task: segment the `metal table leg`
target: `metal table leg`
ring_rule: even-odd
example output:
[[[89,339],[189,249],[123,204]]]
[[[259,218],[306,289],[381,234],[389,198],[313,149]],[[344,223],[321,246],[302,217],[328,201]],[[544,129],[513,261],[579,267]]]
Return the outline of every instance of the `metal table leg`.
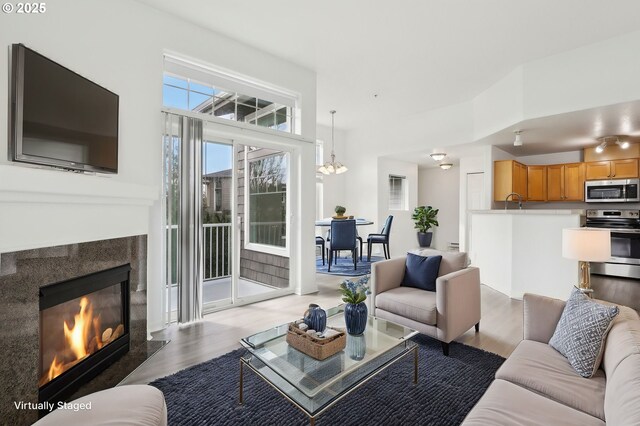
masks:
[[[239,390],[239,404],[243,405],[243,367],[244,363],[242,359],[240,359],[240,371]]]
[[[418,380],[418,347],[416,344],[416,347],[414,349],[414,384],[417,384]]]

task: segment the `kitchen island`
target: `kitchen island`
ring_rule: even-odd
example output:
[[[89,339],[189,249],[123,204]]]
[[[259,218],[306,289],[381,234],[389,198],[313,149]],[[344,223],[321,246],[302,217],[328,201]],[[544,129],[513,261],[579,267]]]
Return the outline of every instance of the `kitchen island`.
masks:
[[[521,299],[524,293],[534,293],[566,300],[572,288],[578,281],[578,261],[562,258],[562,229],[579,227],[583,221],[584,211],[580,210],[480,210],[471,212],[471,226],[468,252],[472,265],[480,268],[480,277],[482,283],[513,298]]]

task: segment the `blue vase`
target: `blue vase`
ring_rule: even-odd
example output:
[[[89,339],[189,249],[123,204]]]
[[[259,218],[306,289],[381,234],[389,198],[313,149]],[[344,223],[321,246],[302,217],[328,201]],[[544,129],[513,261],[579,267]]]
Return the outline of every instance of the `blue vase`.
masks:
[[[348,356],[352,359],[358,361],[363,360],[366,354],[366,339],[364,334],[360,335],[348,335],[347,338],[346,348]]]
[[[368,314],[368,310],[364,301],[357,304],[346,303],[344,312],[345,318],[345,323],[348,334],[355,335],[359,335],[363,333],[366,327]]]
[[[304,322],[309,328],[314,330],[318,332],[323,332],[326,327],[327,315],[325,311],[316,304],[310,304],[308,309],[305,313],[303,318]]]

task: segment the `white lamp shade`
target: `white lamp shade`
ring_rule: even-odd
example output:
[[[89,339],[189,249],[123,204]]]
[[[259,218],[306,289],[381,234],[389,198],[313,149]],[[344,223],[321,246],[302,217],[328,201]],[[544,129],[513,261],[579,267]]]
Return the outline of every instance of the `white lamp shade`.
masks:
[[[580,261],[595,262],[602,262],[608,260],[611,256],[611,238],[609,230],[588,228],[568,228],[563,230],[562,247],[563,257]]]

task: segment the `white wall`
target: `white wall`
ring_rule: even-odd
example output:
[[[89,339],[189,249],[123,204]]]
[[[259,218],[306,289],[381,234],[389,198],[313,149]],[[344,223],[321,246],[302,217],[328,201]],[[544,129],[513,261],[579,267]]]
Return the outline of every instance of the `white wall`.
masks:
[[[313,72],[131,0],[85,1],[60,0],[48,6],[46,14],[27,16],[0,14],[0,46],[22,43],[118,94],[120,98],[119,174],[111,177],[89,176],[21,166],[0,159],[0,252],[148,233],[148,324],[151,331],[162,327],[161,289],[162,273],[160,185],[162,172],[161,128],[163,53],[167,51],[216,65],[300,93],[302,113],[301,128],[304,137],[315,141],[316,101],[316,78]],[[300,266],[297,281],[313,284],[313,247],[312,242],[314,193],[313,150],[308,143],[300,152],[302,183],[299,217],[301,258],[310,259]],[[0,118],[7,117],[8,55],[0,56]],[[7,119],[0,119],[0,152],[7,152]],[[305,291],[314,291],[315,285],[311,284]]]
[[[323,185],[323,218],[331,217],[335,214],[334,210],[336,205],[341,205],[347,208],[347,214],[350,215],[352,210],[348,199],[346,199],[345,190],[345,185],[348,183],[351,172],[350,164],[345,161],[347,137],[345,131],[335,129],[335,150],[336,160],[345,164],[350,170],[345,173],[338,175],[326,175],[322,177]],[[317,139],[323,141],[324,153],[324,162],[330,161],[331,147],[331,127],[317,125]]]
[[[479,267],[481,282],[511,297],[520,299],[527,292],[563,299],[568,297],[571,287],[577,283],[578,262],[562,258],[562,229],[579,226],[580,218],[578,214],[545,214],[527,211],[512,213],[499,212],[472,213],[472,238],[469,253],[475,266]]]
[[[484,190],[484,199],[480,200],[480,204],[479,209],[490,209],[492,204],[491,200],[492,194],[492,147],[487,146],[482,149],[480,154],[465,156],[460,159],[459,172],[460,193],[459,194],[459,215],[458,219],[460,251],[468,252],[471,235],[470,231],[471,225],[471,221],[469,213],[471,207],[467,205],[468,188],[467,187],[467,176],[470,174],[482,174]]]
[[[525,64],[523,71],[523,107],[525,119],[545,116],[640,99],[640,82],[638,78],[640,71],[640,56],[635,54],[640,46],[640,30]]]
[[[439,226],[433,229],[433,236],[432,247],[442,250],[447,250],[450,243],[459,243],[460,189],[460,173],[459,166],[455,166],[448,170],[443,170],[438,167],[430,168],[419,168],[418,173],[418,205],[429,205],[439,209],[438,220]]]
[[[473,131],[471,118],[473,112],[471,103],[460,104],[434,111],[430,111],[380,123],[370,123],[366,126],[347,132],[346,157],[345,161],[351,169],[345,175],[349,182],[345,186],[345,197],[359,216],[370,218],[376,221],[376,226],[381,226],[387,215],[387,199],[381,199],[378,184],[381,171],[375,169],[380,157],[396,154],[403,151],[410,152],[437,147],[443,144],[463,144],[472,140]],[[417,243],[415,233],[405,245],[415,247]],[[417,163],[411,163],[414,168],[417,177]],[[410,204],[411,210],[417,204]],[[387,172],[384,179],[389,178]],[[397,254],[392,248],[392,254]]]
[[[548,154],[526,156],[522,156],[515,158],[520,162],[526,165],[548,165],[578,162],[583,161],[583,153],[580,149],[579,151],[572,151]]]
[[[473,99],[474,123],[474,135],[489,135],[512,125],[523,120],[523,93],[521,89],[523,82],[523,67],[519,66],[503,78],[486,90],[481,93]]]

